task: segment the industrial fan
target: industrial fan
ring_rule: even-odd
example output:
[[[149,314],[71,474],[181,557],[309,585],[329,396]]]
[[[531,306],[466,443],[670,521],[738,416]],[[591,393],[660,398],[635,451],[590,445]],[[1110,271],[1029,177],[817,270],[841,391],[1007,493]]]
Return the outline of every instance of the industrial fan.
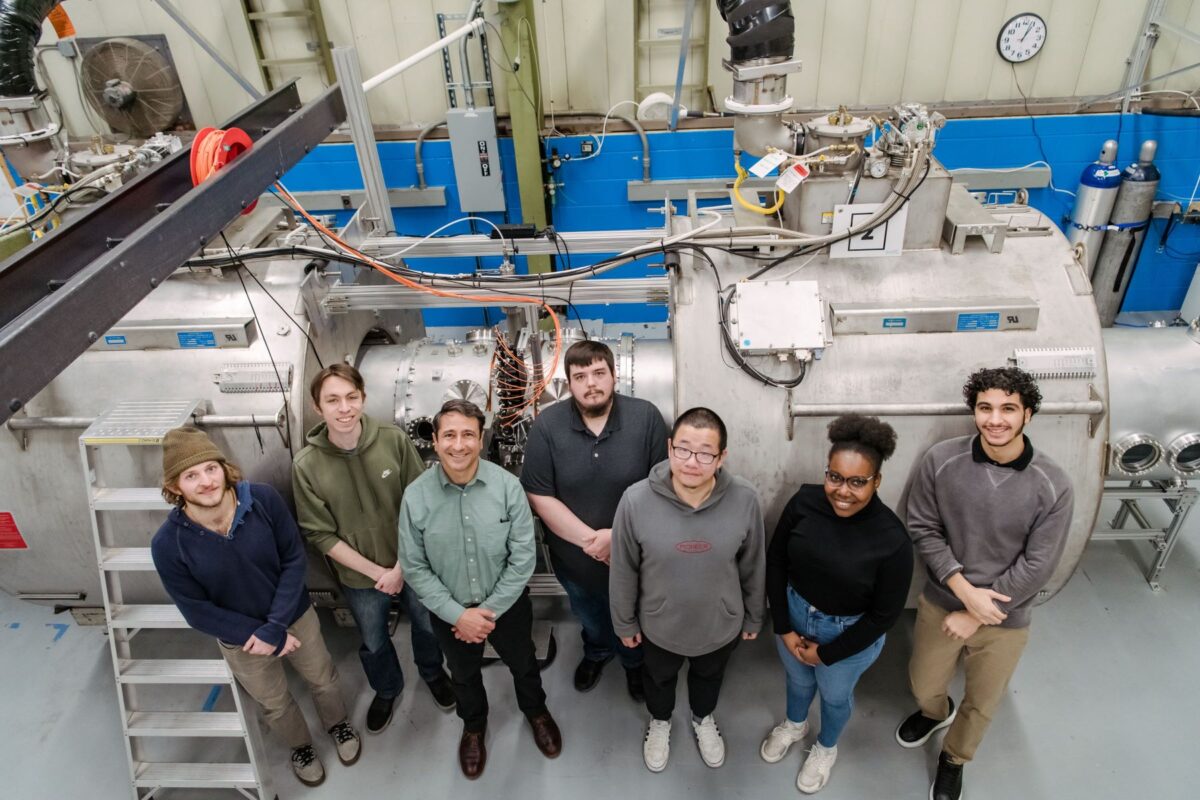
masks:
[[[145,137],[173,127],[186,107],[183,92],[176,70],[168,57],[157,47],[129,36],[101,40],[84,51],[80,71],[80,84],[88,102],[114,130],[138,137]]]

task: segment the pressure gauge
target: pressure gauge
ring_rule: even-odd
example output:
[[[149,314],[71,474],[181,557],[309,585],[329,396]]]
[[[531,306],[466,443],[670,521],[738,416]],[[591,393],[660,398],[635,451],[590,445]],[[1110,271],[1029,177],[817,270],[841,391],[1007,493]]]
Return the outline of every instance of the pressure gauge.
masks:
[[[1005,22],[998,35],[997,48],[1000,56],[1010,63],[1022,63],[1035,57],[1046,41],[1047,29],[1045,21],[1036,13],[1022,13]]]

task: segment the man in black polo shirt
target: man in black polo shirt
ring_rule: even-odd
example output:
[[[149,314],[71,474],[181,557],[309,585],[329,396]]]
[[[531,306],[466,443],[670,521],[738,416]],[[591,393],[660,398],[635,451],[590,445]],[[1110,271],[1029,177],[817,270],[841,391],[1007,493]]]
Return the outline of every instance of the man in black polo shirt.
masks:
[[[582,626],[584,657],[575,671],[574,686],[583,693],[596,686],[605,663],[618,655],[625,669],[629,694],[640,704],[643,700],[640,650],[625,647],[613,631],[609,605],[609,570],[611,527],[618,502],[627,487],[646,478],[651,467],[666,458],[668,431],[659,410],[648,401],[616,394],[613,353],[605,344],[586,340],[570,346],[564,358],[572,401],[551,405],[538,417],[529,434],[521,480],[531,505],[550,534],[547,538],[555,573],[567,593],[573,611]]]

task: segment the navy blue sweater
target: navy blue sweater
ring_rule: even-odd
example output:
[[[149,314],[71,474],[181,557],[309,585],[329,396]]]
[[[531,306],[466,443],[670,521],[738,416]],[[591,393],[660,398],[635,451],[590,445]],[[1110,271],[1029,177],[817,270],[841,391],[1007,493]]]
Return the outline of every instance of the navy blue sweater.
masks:
[[[172,511],[151,542],[152,558],[164,586],[190,626],[230,644],[242,646],[252,635],[280,650],[286,640],[286,631],[310,606],[305,580],[307,562],[297,526],[278,491],[268,485],[240,481],[236,486],[239,504],[228,536],[223,536],[194,523],[179,507]]]

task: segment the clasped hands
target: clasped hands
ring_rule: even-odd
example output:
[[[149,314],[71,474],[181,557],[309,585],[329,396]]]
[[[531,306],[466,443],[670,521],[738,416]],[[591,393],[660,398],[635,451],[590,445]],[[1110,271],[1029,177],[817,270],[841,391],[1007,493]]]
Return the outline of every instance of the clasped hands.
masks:
[[[467,608],[460,616],[452,628],[455,637],[461,641],[473,644],[482,643],[496,627],[496,616],[494,612],[481,607]]]
[[[961,589],[958,596],[965,606],[964,610],[949,613],[943,620],[941,627],[943,633],[953,639],[966,640],[976,633],[983,625],[999,625],[1009,616],[997,606],[995,601],[1010,602],[1012,598],[988,588],[969,586]]]

